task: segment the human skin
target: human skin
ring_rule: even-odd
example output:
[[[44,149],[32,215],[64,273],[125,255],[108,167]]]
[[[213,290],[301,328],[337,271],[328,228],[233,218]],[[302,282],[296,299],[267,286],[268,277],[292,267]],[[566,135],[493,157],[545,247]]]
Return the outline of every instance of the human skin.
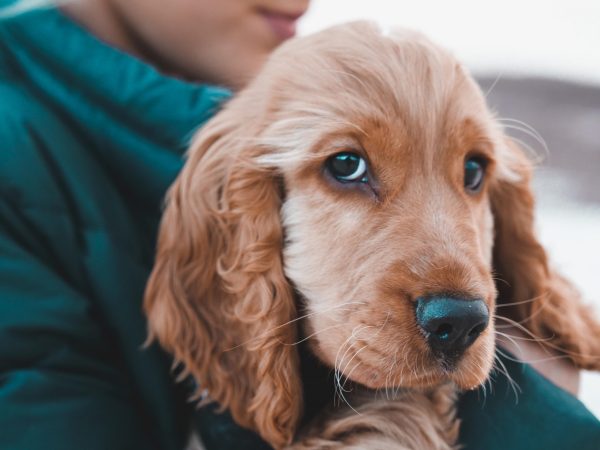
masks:
[[[558,386],[576,396],[579,390],[580,380],[579,371],[570,361],[566,356],[560,355],[558,351],[554,351],[535,341],[530,333],[525,333],[522,328],[511,325],[502,324],[502,335],[498,335],[497,340],[497,344],[503,348],[511,352],[515,358],[528,363],[546,378]]]
[[[170,0],[166,2],[162,0],[73,0],[65,3],[62,8],[70,16],[108,43],[145,60],[169,74],[195,81],[223,85],[236,89],[243,87],[257,72],[270,52],[285,40],[295,35],[295,21],[307,11],[309,0]]]
[[[224,85],[234,89],[240,89],[256,74],[271,51],[286,39],[294,35],[296,21],[308,8],[309,0],[170,0],[167,7],[164,0],[73,0],[62,6],[63,10],[101,39],[110,44],[147,61],[169,74],[196,81]],[[579,385],[579,372],[568,360],[544,353],[540,346],[516,327],[501,330],[511,338],[499,337],[498,344],[512,352],[515,357],[530,364],[552,382],[576,396]]]

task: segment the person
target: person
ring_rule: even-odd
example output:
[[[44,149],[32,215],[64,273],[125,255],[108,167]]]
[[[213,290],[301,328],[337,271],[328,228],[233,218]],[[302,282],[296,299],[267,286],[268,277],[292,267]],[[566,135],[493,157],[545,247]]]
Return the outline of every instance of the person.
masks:
[[[218,111],[219,106],[253,77],[273,49],[295,33],[296,22],[308,7],[308,0],[172,0],[167,4],[159,0],[80,0],[15,14],[6,14],[0,25],[0,449],[23,450],[50,449],[182,449],[192,429],[199,433],[207,449],[250,449],[269,448],[256,435],[235,425],[227,414],[210,407],[195,409],[187,400],[191,382],[175,383],[169,358],[156,345],[143,349],[147,328],[140,308],[145,282],[150,273],[163,196],[182,166],[185,149],[194,131]],[[461,442],[468,448],[567,448],[592,449],[600,440],[600,423],[571,395],[549,381],[530,366],[504,360],[511,377],[522,387],[518,403],[507,393],[507,379],[497,375],[484,402],[478,391],[462,396],[459,413],[463,419]],[[306,371],[307,397],[312,385],[323,385],[322,380]],[[577,375],[563,366],[572,389]],[[14,6],[14,1],[0,0],[0,7]],[[552,378],[557,366],[545,372]]]

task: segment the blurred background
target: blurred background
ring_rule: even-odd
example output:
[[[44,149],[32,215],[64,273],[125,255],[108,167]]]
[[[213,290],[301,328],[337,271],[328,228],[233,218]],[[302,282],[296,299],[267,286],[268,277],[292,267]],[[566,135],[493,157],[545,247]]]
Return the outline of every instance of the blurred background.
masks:
[[[386,0],[313,0],[310,11],[300,24],[300,34],[307,34],[337,23],[360,19],[372,19],[385,26],[395,25],[417,29],[451,50],[474,74],[487,94],[488,102],[501,118],[509,118],[507,131],[538,156],[540,161],[535,180],[538,203],[538,227],[541,238],[551,255],[554,265],[575,282],[598,315],[600,311],[600,0],[505,0],[501,2],[467,0],[402,2]],[[579,398],[600,418],[600,374],[584,372]]]

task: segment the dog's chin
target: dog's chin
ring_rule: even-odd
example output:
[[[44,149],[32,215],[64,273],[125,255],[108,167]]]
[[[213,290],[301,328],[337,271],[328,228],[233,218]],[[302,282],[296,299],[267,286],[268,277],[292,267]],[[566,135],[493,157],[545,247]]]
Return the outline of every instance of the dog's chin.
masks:
[[[458,361],[453,370],[447,371],[447,378],[451,381],[461,390],[472,390],[477,388],[486,382],[492,369],[494,360],[495,348],[494,332],[489,329],[479,339],[471,349]]]
[[[367,367],[362,370],[354,370],[350,375],[350,380],[371,389],[412,388],[421,389],[434,387],[445,383],[452,382],[461,390],[472,390],[477,388],[483,384],[488,378],[491,368],[491,362],[489,365],[479,366],[476,370],[472,370],[473,366],[470,364],[465,364],[463,369],[463,364],[459,363],[455,369],[449,369],[445,366],[440,365],[427,371],[415,371],[408,378],[406,375],[400,379],[400,374],[386,373],[376,369]]]
[[[416,367],[404,367],[377,359],[373,359],[357,353],[351,360],[343,365],[342,377],[370,389],[414,388],[419,389],[434,387],[444,383],[452,382],[461,390],[470,390],[475,389],[484,383],[488,378],[494,362],[494,333],[490,330],[486,330],[475,343],[461,358],[450,363],[430,354],[423,358],[419,358],[420,364]],[[318,338],[309,340],[309,344],[314,354],[327,366],[335,368],[336,354]]]
[[[419,389],[431,387],[441,384],[447,377],[440,371],[432,371],[414,374],[409,377],[404,377],[401,382],[389,382],[394,375],[382,373],[374,369],[367,369],[362,371],[355,371],[350,377],[353,382],[360,384],[370,389],[377,390],[399,388],[410,388]]]
[[[485,383],[488,378],[493,366],[494,342],[492,333],[486,333],[479,342],[457,361],[451,365],[432,356],[429,362],[423,361],[419,368],[413,367],[397,367],[392,370],[383,370],[378,364],[372,363],[362,358],[357,358],[354,365],[348,364],[348,370],[341,374],[343,378],[373,390],[400,388],[412,388],[421,389],[434,387],[444,383],[453,382],[459,390],[473,390]],[[314,353],[327,365],[333,368],[333,364],[316,342],[311,341]]]
[[[491,369],[491,363],[489,368],[479,368],[476,370],[461,370],[459,369],[449,373],[447,377],[448,380],[453,382],[459,390],[472,390],[476,389],[486,382],[489,376]]]

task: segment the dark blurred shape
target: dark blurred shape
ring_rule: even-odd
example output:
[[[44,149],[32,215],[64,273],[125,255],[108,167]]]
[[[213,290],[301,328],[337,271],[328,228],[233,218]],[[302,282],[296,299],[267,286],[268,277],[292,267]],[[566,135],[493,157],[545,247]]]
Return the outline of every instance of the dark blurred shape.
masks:
[[[544,189],[538,189],[539,197],[544,198],[547,185],[553,192],[575,200],[600,204],[600,181],[598,174],[600,167],[600,86],[578,84],[556,80],[540,78],[480,77],[478,80],[484,93],[490,91],[487,96],[489,105],[497,112],[499,117],[519,120],[533,127],[546,142],[549,152],[546,156],[544,147],[528,134],[514,129],[506,129],[509,133],[531,146],[544,159],[537,172],[538,185],[543,183]],[[516,122],[506,121],[507,125],[523,126]]]

